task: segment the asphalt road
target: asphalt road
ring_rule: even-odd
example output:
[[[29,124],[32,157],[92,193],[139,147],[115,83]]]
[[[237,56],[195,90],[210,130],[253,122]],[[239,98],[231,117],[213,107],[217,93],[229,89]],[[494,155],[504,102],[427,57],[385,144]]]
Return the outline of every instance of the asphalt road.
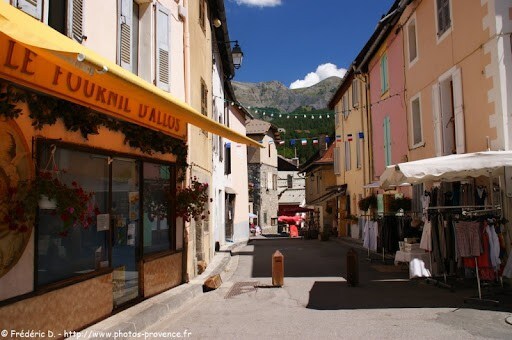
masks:
[[[190,339],[437,339],[512,339],[512,326],[504,321],[512,312],[511,291],[485,289],[501,302],[496,306],[479,303],[465,303],[465,298],[477,294],[476,286],[469,282],[458,282],[454,292],[427,283],[423,280],[409,280],[407,266],[395,266],[391,263],[383,264],[381,260],[366,261],[367,253],[359,249],[359,285],[351,288],[346,281],[346,255],[349,245],[338,240],[325,242],[315,240],[274,239],[270,240],[253,240],[245,247],[236,251],[223,275],[223,285],[218,289],[192,300],[176,313],[170,314],[147,330],[149,332],[186,332]],[[284,255],[285,272],[284,287],[271,289],[271,256],[276,249]]]

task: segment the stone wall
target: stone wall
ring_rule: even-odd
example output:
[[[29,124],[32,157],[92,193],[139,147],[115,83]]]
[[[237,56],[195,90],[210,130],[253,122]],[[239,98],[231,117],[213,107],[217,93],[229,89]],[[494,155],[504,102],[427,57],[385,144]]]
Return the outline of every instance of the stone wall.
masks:
[[[263,164],[248,164],[249,183],[254,183],[253,197],[254,211],[258,216],[258,222],[262,229],[263,233],[277,233],[277,223],[278,201],[278,194],[277,185],[275,189],[271,188],[267,190],[267,186],[264,180],[264,174],[277,176],[277,169],[278,168]],[[272,219],[273,217],[275,220],[275,225],[271,225]],[[266,212],[267,220],[263,220]]]

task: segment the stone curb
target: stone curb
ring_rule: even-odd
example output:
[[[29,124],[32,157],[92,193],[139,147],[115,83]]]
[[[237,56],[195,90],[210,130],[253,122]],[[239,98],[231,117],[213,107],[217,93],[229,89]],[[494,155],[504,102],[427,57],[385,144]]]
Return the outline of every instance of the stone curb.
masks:
[[[140,332],[160,320],[166,315],[177,311],[190,300],[203,294],[203,283],[209,276],[222,273],[229,263],[231,259],[232,251],[247,244],[247,240],[246,242],[235,243],[228,246],[224,246],[221,251],[216,253],[210,264],[202,274],[193,279],[189,282],[176,287],[141,302],[136,305],[109,317],[81,331],[80,333],[95,334],[92,332],[99,332],[99,337],[87,337],[90,339],[101,339],[101,332],[119,333]],[[78,339],[78,337],[71,337],[68,339]]]

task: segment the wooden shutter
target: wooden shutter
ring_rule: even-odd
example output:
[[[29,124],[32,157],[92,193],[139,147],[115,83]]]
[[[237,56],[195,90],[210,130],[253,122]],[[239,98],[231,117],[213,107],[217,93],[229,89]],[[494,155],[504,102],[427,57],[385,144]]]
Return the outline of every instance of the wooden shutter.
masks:
[[[388,81],[388,77],[387,54],[384,54],[381,59],[380,64],[381,85],[381,93],[385,93],[387,91],[389,86]]]
[[[456,149],[457,153],[465,153],[465,125],[464,121],[463,100],[462,84],[461,75],[461,69],[458,67],[452,76],[453,88],[454,111],[455,127],[455,135]]]
[[[42,18],[42,0],[17,0],[16,3],[17,8],[34,17],[39,20],[43,19]]]
[[[351,170],[351,156],[350,143],[349,141],[345,141],[344,145],[345,147],[345,170],[347,171]]]
[[[388,166],[392,164],[391,142],[391,134],[390,119],[388,116],[384,118],[383,128],[384,136],[384,147],[385,161],[385,165]]]
[[[83,33],[83,0],[69,0],[68,3],[69,4],[68,11],[68,26],[67,28],[68,32],[68,36],[74,39],[80,43],[82,43],[84,34]]]
[[[133,0],[121,0],[120,16],[119,20],[120,28],[119,26],[120,35],[120,39],[119,43],[120,47],[120,66],[131,71],[132,69],[132,50],[131,46],[132,38],[132,12]]]
[[[437,83],[432,86],[432,112],[433,116],[434,136],[434,140],[435,152],[436,156],[442,156],[442,151],[443,147],[442,138],[441,114],[440,101],[440,85]]]
[[[157,29],[156,64],[156,86],[166,91],[170,91],[170,46],[169,39],[170,35],[169,14],[169,10],[158,3],[157,2],[156,25]]]
[[[340,171],[341,168],[340,163],[340,147],[335,147],[334,150],[333,159],[334,157],[334,174],[336,175],[340,175],[341,172]]]

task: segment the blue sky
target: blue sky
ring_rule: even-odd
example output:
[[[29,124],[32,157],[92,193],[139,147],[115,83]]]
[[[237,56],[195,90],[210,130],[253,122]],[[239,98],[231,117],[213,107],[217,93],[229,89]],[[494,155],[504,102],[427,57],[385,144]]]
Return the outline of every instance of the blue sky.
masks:
[[[389,0],[226,0],[225,4],[230,40],[238,40],[244,54],[243,66],[236,71],[235,81],[254,82],[277,80],[292,88],[307,87],[331,75],[343,76],[345,68],[349,66],[373,32],[381,16],[387,12],[394,1]]]

